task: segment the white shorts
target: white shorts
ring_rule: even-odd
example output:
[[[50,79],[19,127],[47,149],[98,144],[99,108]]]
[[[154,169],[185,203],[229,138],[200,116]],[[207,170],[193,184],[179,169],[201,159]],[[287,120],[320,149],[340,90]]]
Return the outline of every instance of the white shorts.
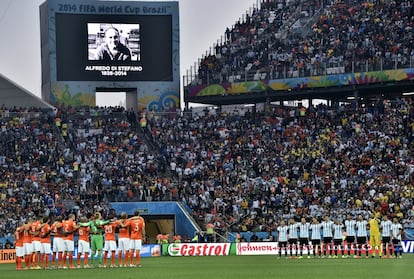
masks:
[[[74,240],[64,240],[65,247],[65,251],[72,252],[74,251]]]
[[[40,241],[32,241],[33,251],[34,252],[42,252],[42,246]]]
[[[23,243],[24,253],[26,255],[30,255],[32,254],[34,250],[33,251],[33,247],[32,243]]]
[[[134,250],[137,251],[137,250],[141,250],[142,246],[142,242],[141,238],[140,240],[132,240],[131,238],[130,245],[130,250]]]
[[[116,241],[112,240],[107,240],[109,241],[105,241],[103,250],[106,251],[116,251]]]
[[[53,252],[63,252],[65,251],[65,247],[64,240],[60,237],[55,237],[53,238],[53,242],[52,249],[53,247]]]
[[[89,241],[81,240],[79,240],[78,243],[78,253],[89,253],[90,251],[90,245]]]
[[[25,252],[23,246],[17,246],[15,247],[16,253],[16,257],[23,257],[25,256]]]
[[[118,239],[118,243],[119,245],[118,250],[124,252],[129,251],[130,247],[130,239],[128,238],[120,238]]]
[[[51,253],[51,244],[49,243],[41,243],[42,245],[42,249],[43,249],[41,253],[43,254],[50,255]]]

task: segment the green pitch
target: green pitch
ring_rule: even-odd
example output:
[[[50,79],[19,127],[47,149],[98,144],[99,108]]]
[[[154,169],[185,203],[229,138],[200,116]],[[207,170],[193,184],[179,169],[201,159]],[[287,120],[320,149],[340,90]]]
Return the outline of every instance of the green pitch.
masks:
[[[133,279],[137,278],[144,279],[174,278],[181,279],[195,279],[234,278],[238,279],[247,278],[256,278],[265,279],[269,278],[288,279],[340,279],[359,278],[370,279],[387,278],[391,279],[396,278],[401,279],[412,278],[414,263],[414,255],[405,255],[400,259],[307,259],[295,260],[278,259],[272,256],[239,256],[195,257],[171,257],[145,258],[141,259],[142,268],[103,268],[66,270],[30,270],[16,271],[14,265],[10,264],[0,265],[0,278],[5,279],[13,278],[20,279],[45,279],[49,278],[66,279],[96,278],[105,279]]]

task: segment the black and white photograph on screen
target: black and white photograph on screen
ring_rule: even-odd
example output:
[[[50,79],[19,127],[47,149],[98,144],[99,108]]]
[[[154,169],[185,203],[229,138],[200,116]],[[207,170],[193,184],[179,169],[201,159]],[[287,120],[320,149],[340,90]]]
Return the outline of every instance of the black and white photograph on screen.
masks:
[[[110,61],[140,61],[140,24],[125,24],[103,23],[87,23],[88,35],[88,60],[97,60],[109,62]]]

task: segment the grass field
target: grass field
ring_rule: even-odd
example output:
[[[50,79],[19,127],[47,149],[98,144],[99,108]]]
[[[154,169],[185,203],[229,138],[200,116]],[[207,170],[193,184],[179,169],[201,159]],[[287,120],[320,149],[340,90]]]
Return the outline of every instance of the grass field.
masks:
[[[27,278],[34,279],[42,279],[53,278],[60,279],[79,278],[122,279],[146,279],[175,278],[184,279],[188,278],[197,279],[234,278],[240,279],[247,278],[309,279],[333,279],[349,278],[378,279],[382,278],[391,279],[406,279],[413,278],[414,256],[405,254],[402,259],[308,259],[294,260],[278,259],[273,256],[227,256],[205,257],[171,257],[143,258],[141,261],[143,268],[122,268],[59,270],[30,270],[16,271],[14,264],[6,264],[0,265],[0,278],[5,279],[14,278],[23,279]]]

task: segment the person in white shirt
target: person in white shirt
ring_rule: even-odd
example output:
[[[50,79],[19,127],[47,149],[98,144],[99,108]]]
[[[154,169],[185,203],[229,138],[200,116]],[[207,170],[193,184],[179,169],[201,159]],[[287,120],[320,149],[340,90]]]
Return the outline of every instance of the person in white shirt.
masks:
[[[298,240],[298,225],[292,217],[289,221],[288,229],[289,235],[288,234],[288,239],[290,258],[292,258],[293,254],[293,250],[295,250],[295,257],[297,257],[298,253],[298,248],[297,244]]]
[[[350,214],[348,214],[346,219],[345,222],[346,239],[346,244],[345,248],[347,251],[347,257],[350,257],[351,248],[355,245],[356,235],[356,220],[353,220]]]
[[[335,252],[334,258],[337,258],[338,256],[338,251],[340,250],[342,251],[343,235],[343,225],[337,218],[334,222],[333,229],[334,230],[333,237],[334,250]],[[344,257],[344,252],[342,252],[342,254],[343,259]]]
[[[288,227],[285,222],[286,221],[282,220],[277,228],[278,235],[279,253],[279,258],[281,257],[282,251],[283,250],[286,257],[287,257],[287,250],[288,232]]]
[[[315,257],[317,253],[320,258],[321,256],[321,251],[319,248],[321,241],[321,225],[316,218],[313,218],[312,220],[312,224],[310,225],[311,237],[311,242],[314,248],[314,255]]]
[[[301,221],[299,225],[299,240],[300,250],[300,254],[299,259],[303,258],[303,251],[306,246],[307,248],[308,258],[310,258],[309,236],[310,225],[309,221],[308,223],[305,218],[301,218]]]
[[[399,251],[399,255],[398,258],[402,258],[402,253],[401,244],[403,229],[402,225],[399,223],[397,218],[393,218],[393,222],[391,226],[392,240],[394,256],[397,258],[397,255]]]
[[[321,248],[323,251],[323,257],[325,257],[327,253],[327,250],[329,250],[329,256],[327,257],[331,258],[332,249],[331,248],[333,236],[333,226],[334,222],[329,219],[329,216],[325,215],[324,220],[321,224],[322,228],[323,240],[323,244],[322,242]]]
[[[387,258],[388,252],[390,251],[391,235],[391,230],[392,222],[388,219],[387,215],[384,215],[380,224],[380,228],[381,232],[382,240],[383,258]],[[391,256],[392,256],[391,252],[390,255]]]
[[[363,249],[365,248],[366,256],[367,259],[368,257],[367,237],[368,236],[367,231],[367,227],[368,223],[365,219],[364,221],[362,215],[358,215],[358,218],[356,222],[357,236],[356,234],[357,242],[358,258],[361,258],[361,254]]]

